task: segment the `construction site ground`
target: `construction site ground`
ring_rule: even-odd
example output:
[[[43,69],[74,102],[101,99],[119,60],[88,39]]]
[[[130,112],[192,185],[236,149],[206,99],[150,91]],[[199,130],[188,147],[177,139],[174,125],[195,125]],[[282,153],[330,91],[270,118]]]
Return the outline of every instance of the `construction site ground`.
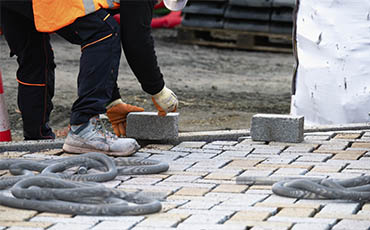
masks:
[[[370,130],[351,130],[347,131],[338,131],[306,133],[304,142],[298,144],[271,142],[255,142],[248,136],[241,137],[236,140],[222,141],[183,141],[175,145],[165,144],[152,144],[141,147],[133,156],[166,162],[170,165],[168,172],[149,175],[120,175],[113,180],[102,183],[106,187],[119,189],[127,192],[140,191],[142,195],[159,200],[162,205],[162,211],[153,214],[133,216],[91,216],[49,213],[30,210],[16,209],[0,206],[0,230],[60,230],[64,229],[121,230],[185,229],[198,230],[268,230],[366,230],[370,228],[370,203],[336,199],[302,199],[283,197],[273,193],[271,184],[262,181],[278,181],[293,178],[328,178],[342,180],[370,174]],[[33,152],[25,151],[0,152],[0,159],[11,158],[38,160],[49,159],[59,159],[72,155],[64,153],[60,148]],[[252,178],[247,184],[236,181],[238,176],[245,178]],[[0,179],[10,175],[7,170],[0,170]]]
[[[203,136],[186,137],[192,141],[184,139],[175,144],[165,143],[144,145],[132,156],[168,162],[169,170],[158,174],[118,176],[113,180],[102,183],[106,187],[130,191],[138,191],[146,196],[159,200],[162,205],[162,211],[153,214],[133,216],[93,216],[62,214],[10,208],[0,205],[0,230],[35,230],[84,229],[137,230],[154,229],[231,230],[235,229],[252,230],[268,229],[273,230],[370,230],[370,204],[365,201],[361,202],[337,199],[303,199],[283,197],[273,193],[271,183],[262,183],[299,177],[306,178],[318,178],[345,179],[368,175],[370,170],[370,129],[347,128],[345,132],[335,128],[331,130],[306,131],[303,143],[263,142],[252,141],[248,133],[226,140],[216,135],[208,139]],[[294,63],[293,55],[287,54],[227,50],[177,44],[175,30],[159,30],[154,33],[157,44],[157,52],[168,86],[178,94],[180,101],[180,132],[185,132],[205,130],[204,135],[212,136],[216,130],[231,130],[248,129],[251,116],[257,112],[288,113],[290,102],[290,87]],[[57,65],[55,109],[52,115],[51,125],[55,128],[67,127],[70,107],[76,96],[76,77],[78,70],[79,48],[68,44],[56,36],[52,36]],[[61,145],[64,139],[58,139],[45,145],[40,142],[19,142],[0,144],[0,148],[13,150],[0,152],[0,159],[31,159],[36,161],[53,158],[58,159],[72,155],[62,152]],[[16,62],[14,58],[9,58],[4,38],[0,37],[1,61],[6,99],[9,109],[12,133],[16,140],[21,140],[21,118],[16,106],[16,92],[17,84],[15,80]],[[123,58],[119,78],[121,93],[127,102],[143,106],[148,111],[153,110],[150,99],[140,88]],[[11,176],[8,170],[0,170],[0,179]],[[253,179],[247,183],[237,182],[237,177]]]
[[[180,132],[186,131],[244,129],[249,128],[251,116],[257,112],[276,113],[289,113],[290,107],[290,101],[291,83],[294,70],[294,59],[292,54],[282,53],[256,52],[233,50],[182,44],[177,42],[177,31],[173,29],[155,29],[153,32],[159,64],[163,73],[167,86],[175,92],[179,99],[179,108],[180,116],[179,126]],[[54,99],[54,109],[51,115],[50,126],[57,131],[68,126],[70,111],[73,102],[77,97],[77,76],[79,68],[80,47],[70,44],[58,36],[54,34],[51,36],[56,65],[56,87]],[[6,101],[8,108],[12,134],[14,140],[22,140],[22,126],[21,117],[17,105],[17,87],[16,74],[17,66],[16,57],[9,58],[9,50],[5,41],[4,36],[0,36],[0,60]],[[119,71],[118,82],[122,96],[126,102],[144,107],[146,111],[155,111],[149,95],[143,92],[137,80],[130,69],[122,53],[121,65]]]

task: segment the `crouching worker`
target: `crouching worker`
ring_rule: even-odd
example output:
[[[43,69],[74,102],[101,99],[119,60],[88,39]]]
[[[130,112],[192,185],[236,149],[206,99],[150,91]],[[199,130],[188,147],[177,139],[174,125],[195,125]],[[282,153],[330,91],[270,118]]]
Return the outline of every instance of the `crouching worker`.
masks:
[[[136,140],[128,138],[120,138],[106,131],[99,119],[99,114],[106,113],[106,106],[120,97],[116,81],[121,53],[119,24],[103,9],[118,6],[113,0],[93,0],[89,1],[77,0],[57,0],[53,1],[39,0],[12,1],[0,0],[1,27],[10,49],[11,56],[16,55],[19,67],[17,71],[18,91],[18,105],[22,115],[24,135],[25,140],[55,139],[55,135],[48,124],[50,114],[53,108],[52,100],[54,93],[54,71],[55,67],[53,50],[50,43],[49,32],[55,32],[72,43],[80,45],[81,49],[80,66],[78,77],[78,99],[73,103],[70,121],[71,127],[63,147],[65,151],[73,153],[83,153],[93,151],[104,152],[109,155],[126,156],[135,152],[139,147]]]

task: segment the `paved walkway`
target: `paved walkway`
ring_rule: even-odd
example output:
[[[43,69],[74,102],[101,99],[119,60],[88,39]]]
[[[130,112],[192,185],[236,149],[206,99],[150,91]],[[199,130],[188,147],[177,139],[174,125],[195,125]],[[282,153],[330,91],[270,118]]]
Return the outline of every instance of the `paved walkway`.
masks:
[[[142,189],[143,193],[161,200],[164,209],[159,213],[141,216],[106,217],[92,216],[75,216],[14,209],[0,206],[0,229],[21,229],[76,230],[81,229],[106,230],[131,229],[135,230],[154,229],[207,229],[211,230],[224,229],[231,230],[235,229],[312,230],[337,230],[350,229],[361,230],[370,229],[370,203],[362,203],[339,200],[309,200],[281,197],[272,193],[271,186],[258,183],[249,185],[236,183],[237,176],[276,180],[291,177],[327,177],[339,179],[350,178],[370,174],[370,130],[345,131],[306,133],[304,142],[299,144],[254,142],[247,136],[235,141],[213,141],[208,143],[200,141],[184,141],[177,145],[149,145],[139,150],[135,156],[169,162],[170,167],[169,171],[157,175],[119,176],[113,181],[105,183],[106,186],[131,191]],[[68,156],[59,149],[55,149],[38,153],[20,152],[1,152],[0,158],[43,158]],[[6,171],[0,171],[2,177],[9,173]]]

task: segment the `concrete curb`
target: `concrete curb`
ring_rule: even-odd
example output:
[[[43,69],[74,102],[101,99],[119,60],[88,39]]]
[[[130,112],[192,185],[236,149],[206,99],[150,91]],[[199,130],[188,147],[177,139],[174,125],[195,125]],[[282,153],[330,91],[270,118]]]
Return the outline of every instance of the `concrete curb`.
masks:
[[[152,143],[158,143],[177,144],[186,141],[203,141],[210,142],[219,140],[220,141],[235,141],[242,137],[250,136],[250,131],[246,129],[240,130],[224,130],[212,131],[190,132],[179,133],[179,135],[176,139],[164,142],[146,141],[141,142],[147,144]],[[23,151],[32,152],[41,151],[47,149],[61,149],[64,143],[64,139],[56,139],[54,140],[24,141],[14,142],[0,142],[0,152],[11,151]],[[311,127],[306,126],[304,131],[305,133],[320,132],[340,131],[361,130],[370,130],[370,123],[357,123],[359,124],[336,125],[331,125]]]

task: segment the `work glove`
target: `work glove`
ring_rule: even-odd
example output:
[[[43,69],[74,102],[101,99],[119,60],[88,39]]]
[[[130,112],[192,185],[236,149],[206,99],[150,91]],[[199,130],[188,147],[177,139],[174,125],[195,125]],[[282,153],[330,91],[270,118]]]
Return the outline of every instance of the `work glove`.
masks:
[[[135,106],[128,104],[124,103],[121,99],[117,99],[111,103],[107,106],[107,111],[106,113],[110,122],[112,125],[114,132],[118,137],[125,136],[126,136],[126,120],[128,113],[133,112],[143,112],[145,108]]]
[[[169,112],[175,112],[177,109],[178,105],[178,101],[177,97],[174,93],[174,92],[169,89],[165,86],[164,87],[159,93],[158,93],[152,96],[152,100],[154,104],[158,111],[158,116],[167,116],[165,115]]]

